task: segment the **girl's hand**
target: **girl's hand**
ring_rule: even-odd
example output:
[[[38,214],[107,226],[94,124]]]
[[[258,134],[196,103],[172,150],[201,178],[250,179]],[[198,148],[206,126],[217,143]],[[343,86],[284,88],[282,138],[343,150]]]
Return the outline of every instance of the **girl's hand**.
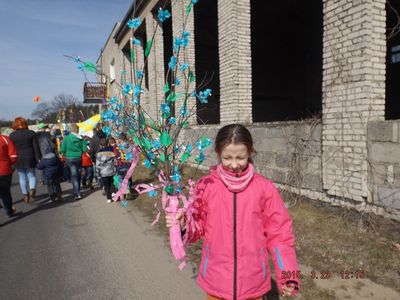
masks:
[[[179,221],[181,229],[182,228],[186,225],[185,224],[184,215],[182,211],[178,211],[176,214],[175,219],[174,221],[173,217],[167,214],[166,217],[166,224],[167,228],[173,227],[172,226],[176,223],[174,222]]]
[[[282,295],[283,297],[287,297],[291,296],[295,288],[296,287],[292,284],[284,284],[282,287]]]

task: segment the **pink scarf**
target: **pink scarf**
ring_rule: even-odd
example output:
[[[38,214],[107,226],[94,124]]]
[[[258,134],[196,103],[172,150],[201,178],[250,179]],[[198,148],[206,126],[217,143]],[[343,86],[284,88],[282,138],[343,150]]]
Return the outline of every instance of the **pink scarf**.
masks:
[[[228,171],[222,167],[221,163],[216,167],[216,171],[219,177],[223,182],[225,184],[229,191],[234,192],[240,192],[244,190],[248,185],[253,177],[254,173],[254,168],[253,166],[250,162],[247,167],[243,172],[239,174]]]

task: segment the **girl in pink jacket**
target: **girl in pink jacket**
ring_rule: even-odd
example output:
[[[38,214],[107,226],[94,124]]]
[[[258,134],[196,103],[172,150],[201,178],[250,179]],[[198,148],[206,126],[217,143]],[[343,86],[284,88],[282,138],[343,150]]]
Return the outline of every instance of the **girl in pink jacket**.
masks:
[[[251,134],[244,126],[237,124],[231,124],[220,129],[215,139],[215,150],[220,160],[220,164],[212,168],[210,174],[200,179],[196,186],[196,198],[191,211],[187,211],[185,215],[179,212],[176,216],[185,232],[183,239],[186,243],[192,243],[203,237],[202,256],[198,278],[198,284],[207,294],[207,299],[232,299],[236,300],[259,299],[271,289],[271,284],[268,260],[268,253],[272,258],[275,270],[278,288],[284,296],[294,295],[299,289],[299,282],[297,278],[285,279],[288,273],[299,274],[294,245],[294,236],[292,230],[292,221],[277,189],[272,182],[254,171],[251,156],[255,153]],[[177,221],[167,216],[167,227]]]

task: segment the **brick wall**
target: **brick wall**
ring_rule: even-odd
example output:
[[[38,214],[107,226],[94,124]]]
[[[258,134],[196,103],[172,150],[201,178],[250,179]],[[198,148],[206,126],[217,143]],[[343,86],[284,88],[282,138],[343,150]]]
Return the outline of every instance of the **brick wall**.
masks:
[[[179,0],[176,1],[172,1],[173,39],[176,37],[181,37],[183,31],[186,31],[190,33],[189,44],[187,48],[181,48],[179,56],[179,61],[182,63],[187,62],[190,66],[190,68],[195,75],[195,48],[194,43],[195,37],[193,8],[187,16],[186,9],[188,2],[189,1]],[[178,76],[182,83],[178,86],[176,88],[177,93],[185,93],[185,87],[183,77],[178,70]],[[175,111],[176,116],[178,116],[184,100],[184,97],[182,97],[175,102]],[[196,112],[195,99],[196,98],[190,97],[187,106],[188,110],[192,109]],[[190,124],[196,124],[196,119],[194,116],[189,119]],[[190,90],[192,90],[196,87],[192,84]],[[186,23],[184,27],[185,21]]]
[[[218,21],[220,72],[220,92],[221,96],[220,101],[220,119],[222,124],[237,122],[248,124],[252,122],[252,97],[251,88],[252,84],[251,69],[251,48],[250,41],[251,37],[250,26],[250,0],[218,0]]]
[[[152,118],[156,119],[159,117],[158,113],[160,110],[160,106],[164,99],[163,87],[164,83],[164,68],[163,47],[163,43],[162,28],[158,27],[154,37],[152,50],[148,58],[148,65],[149,87],[148,96],[147,111]],[[157,21],[154,16],[150,13],[146,19],[146,30],[148,39],[150,39],[155,30],[157,25]]]
[[[385,0],[369,1],[324,0],[323,83],[323,97],[322,138],[324,167],[323,172],[323,186],[329,195],[346,198],[356,201],[363,202],[367,200],[368,194],[367,181],[368,177],[366,128],[369,120],[380,120],[384,118],[384,81],[386,44],[385,33]]]
[[[400,121],[380,121],[375,122],[371,122],[368,127],[368,159],[370,179],[369,184],[369,191],[371,194],[371,202],[375,205],[379,206],[390,212],[399,214],[400,210],[400,134],[399,129],[400,125]]]

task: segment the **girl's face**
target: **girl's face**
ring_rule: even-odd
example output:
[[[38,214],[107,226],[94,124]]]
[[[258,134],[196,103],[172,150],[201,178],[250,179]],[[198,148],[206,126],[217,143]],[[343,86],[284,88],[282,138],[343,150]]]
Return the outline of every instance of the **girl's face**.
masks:
[[[245,144],[229,144],[223,148],[220,155],[220,159],[223,167],[228,170],[235,173],[240,173],[246,169],[250,155],[247,148]]]

